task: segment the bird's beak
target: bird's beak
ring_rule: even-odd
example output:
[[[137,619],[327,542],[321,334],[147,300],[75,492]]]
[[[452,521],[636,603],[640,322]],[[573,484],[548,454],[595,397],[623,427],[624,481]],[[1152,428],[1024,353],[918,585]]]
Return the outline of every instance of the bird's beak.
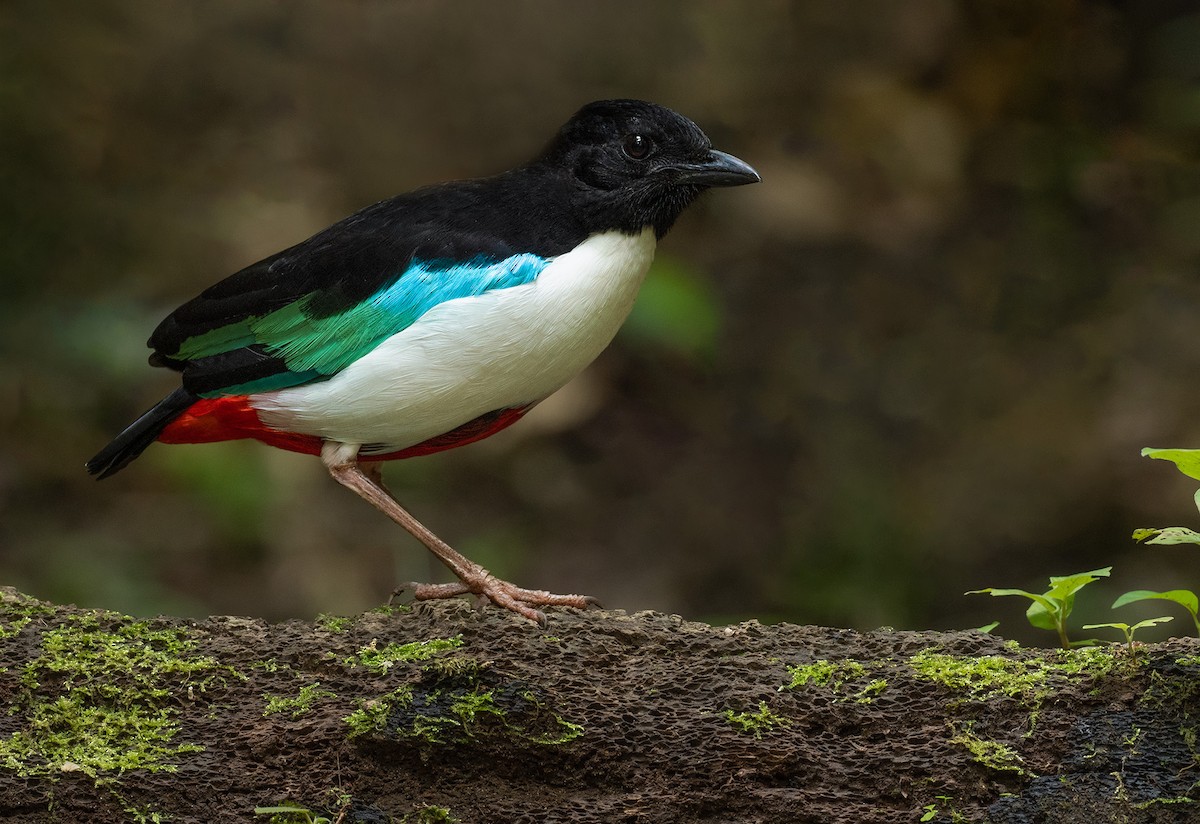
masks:
[[[762,178],[750,165],[733,155],[716,150],[710,150],[706,161],[694,164],[682,164],[675,167],[678,182],[709,187],[734,186],[760,182]]]

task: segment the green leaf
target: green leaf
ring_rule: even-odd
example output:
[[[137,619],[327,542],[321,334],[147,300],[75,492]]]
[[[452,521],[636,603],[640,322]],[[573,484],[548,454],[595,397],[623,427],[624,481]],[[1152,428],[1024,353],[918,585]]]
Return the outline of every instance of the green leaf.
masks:
[[[1112,566],[1065,576],[1051,576],[1050,581],[1050,590],[1040,595],[1019,589],[989,588],[967,592],[967,594],[990,594],[994,596],[1018,596],[1026,598],[1032,602],[1026,612],[1027,619],[1032,626],[1058,632],[1063,635],[1066,619],[1073,609],[1075,593],[1084,586],[1110,574]],[[1086,645],[1083,641],[1071,646]]]
[[[1137,601],[1153,599],[1158,597],[1160,593],[1148,590],[1137,590],[1124,593],[1117,598],[1112,604],[1110,608],[1115,609]]]
[[[1153,537],[1142,542],[1149,544],[1163,545],[1186,544],[1200,544],[1200,533],[1184,527],[1169,527],[1167,528],[1143,531],[1155,533]]]
[[[1200,600],[1194,592],[1188,590],[1179,589],[1159,592],[1145,590],[1139,590],[1127,592],[1118,597],[1113,603],[1111,608],[1115,609],[1139,601],[1156,599],[1172,601],[1181,605],[1195,616],[1200,610]]]
[[[970,591],[965,594],[990,594],[997,597],[1004,596],[1019,596],[1029,599],[1032,603],[1026,612],[1027,619],[1034,627],[1052,630],[1057,630],[1056,618],[1062,605],[1043,596],[1019,589],[986,588],[979,590]]]
[[[1171,616],[1165,616],[1156,618],[1146,619],[1138,622],[1131,627],[1131,630],[1136,630],[1140,628],[1152,626],[1168,622],[1169,622],[1175,619]]]
[[[1141,452],[1142,456],[1174,462],[1181,473],[1200,481],[1200,449],[1177,449],[1143,448]]]
[[[996,597],[1005,596],[1018,596],[1027,598],[1049,611],[1054,612],[1056,608],[1055,604],[1048,600],[1045,596],[1032,593],[1024,590],[1018,589],[984,588],[984,589],[969,591],[964,594],[989,594]]]
[[[1160,534],[1162,530],[1153,528],[1140,528],[1134,530],[1132,534],[1133,540],[1141,542]]]
[[[1058,629],[1059,623],[1064,620],[1070,611],[1070,605],[1060,601],[1051,603],[1049,607],[1039,601],[1035,601],[1026,609],[1026,616],[1029,623],[1035,627],[1054,631]]]
[[[1099,579],[1110,575],[1112,566],[1065,576],[1053,576],[1049,579],[1051,587],[1042,597],[1056,606],[1051,609],[1035,603],[1027,611],[1027,620],[1036,627],[1053,630],[1065,622],[1073,610],[1076,591]]]
[[[990,633],[999,625],[1000,621],[994,621],[979,627],[975,628],[974,632],[975,631],[983,633]]]
[[[1140,621],[1132,625],[1122,622],[1103,623],[1084,625],[1082,629],[1087,630],[1103,628],[1112,628],[1120,630],[1130,636],[1139,629],[1165,623],[1174,620],[1172,616],[1164,616]]]
[[[1036,594],[1020,589],[1007,589],[990,587],[982,589],[969,591],[964,594],[989,594],[996,597],[1007,596],[1019,596],[1028,598],[1035,601],[1046,601],[1044,596]]]
[[[1112,566],[1066,576],[1050,577],[1051,589],[1044,595],[1048,598],[1066,601],[1073,596],[1078,590],[1102,577],[1110,577]]]

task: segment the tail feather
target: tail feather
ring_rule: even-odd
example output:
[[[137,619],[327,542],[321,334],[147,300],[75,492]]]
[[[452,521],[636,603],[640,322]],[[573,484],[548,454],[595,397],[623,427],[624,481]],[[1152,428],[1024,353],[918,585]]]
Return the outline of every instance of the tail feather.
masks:
[[[142,453],[149,445],[155,441],[168,424],[198,400],[197,396],[180,387],[147,411],[118,435],[86,464],[87,471],[99,479],[107,478],[125,467]]]

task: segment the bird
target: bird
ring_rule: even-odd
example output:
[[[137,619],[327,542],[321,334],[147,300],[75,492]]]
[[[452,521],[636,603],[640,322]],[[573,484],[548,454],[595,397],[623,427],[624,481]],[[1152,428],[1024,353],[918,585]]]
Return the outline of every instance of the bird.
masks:
[[[689,205],[707,189],[760,182],[760,175],[742,159],[718,150],[695,122],[669,108],[637,99],[593,101],[577,111],[530,162],[494,176],[429,185],[370,205],[296,244],[227,276],[168,314],[148,338],[149,364],[179,373],[179,386],[130,424],[85,465],[96,479],[110,478],[154,443],[187,444],[250,438],[286,450],[319,456],[331,478],[363,498],[425,545],[459,579],[452,583],[410,585],[416,601],[472,595],[545,626],[544,606],[597,606],[596,598],[520,588],[499,578],[455,550],[409,513],[382,482],[381,463],[459,447],[501,432],[573,378],[607,347],[630,312],[660,240]]]

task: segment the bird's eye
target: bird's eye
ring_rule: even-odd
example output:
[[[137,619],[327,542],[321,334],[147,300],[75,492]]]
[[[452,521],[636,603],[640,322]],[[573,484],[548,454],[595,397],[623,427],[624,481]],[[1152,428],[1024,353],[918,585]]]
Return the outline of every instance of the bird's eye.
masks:
[[[652,143],[650,139],[644,135],[640,134],[629,134],[624,138],[623,145],[623,151],[629,157],[636,160],[641,160],[646,158],[650,153],[652,149]]]

